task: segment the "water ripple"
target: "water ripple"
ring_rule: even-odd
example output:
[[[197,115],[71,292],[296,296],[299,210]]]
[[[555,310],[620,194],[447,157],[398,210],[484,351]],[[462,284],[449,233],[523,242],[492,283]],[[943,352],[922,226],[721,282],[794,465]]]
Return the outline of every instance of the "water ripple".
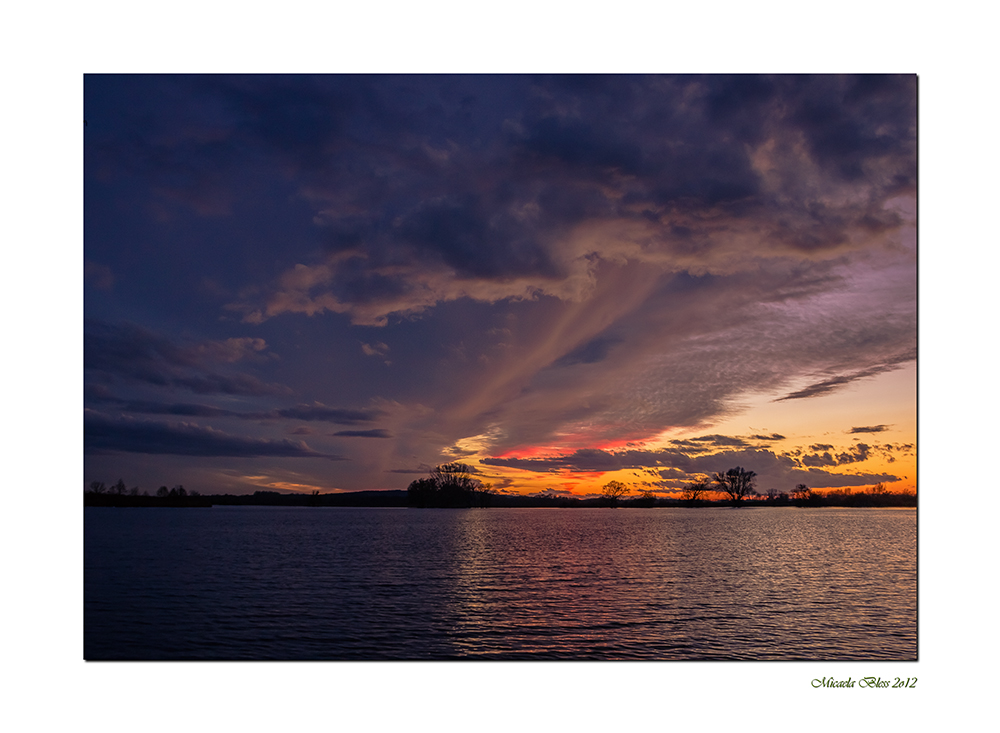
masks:
[[[643,510],[492,509],[488,510],[324,509],[217,507],[210,510],[86,508],[85,517],[85,658],[90,659],[729,659],[905,659],[916,659],[916,516],[914,511],[857,509]]]

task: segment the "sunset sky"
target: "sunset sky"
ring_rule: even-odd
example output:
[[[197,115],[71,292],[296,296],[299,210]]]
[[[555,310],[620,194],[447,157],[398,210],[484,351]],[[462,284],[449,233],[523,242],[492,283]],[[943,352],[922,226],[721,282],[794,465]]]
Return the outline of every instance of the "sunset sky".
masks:
[[[916,76],[302,76],[87,76],[84,80],[84,482],[118,480],[147,491],[178,484],[205,493],[402,489],[440,463],[461,459],[499,490],[588,496],[612,479],[668,497],[694,481],[738,465],[758,473],[757,489],[867,487],[882,481],[892,490],[916,489],[917,205]]]

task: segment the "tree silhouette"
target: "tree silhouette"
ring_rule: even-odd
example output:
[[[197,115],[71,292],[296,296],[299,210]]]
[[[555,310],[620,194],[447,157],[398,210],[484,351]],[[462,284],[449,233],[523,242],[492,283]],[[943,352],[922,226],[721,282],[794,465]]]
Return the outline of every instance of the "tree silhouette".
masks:
[[[642,490],[639,496],[632,500],[633,506],[646,507],[654,507],[657,501],[657,497],[652,490]]]
[[[756,473],[752,471],[746,471],[738,466],[723,473],[715,473],[714,481],[719,490],[729,496],[733,506],[738,506],[745,498],[756,494],[753,483]]]
[[[431,471],[430,477],[416,480],[408,486],[409,504],[416,507],[463,507],[486,506],[493,491],[492,486],[484,484],[474,476],[474,468],[459,461],[438,466]]]
[[[813,503],[814,496],[810,489],[804,484],[797,484],[792,493],[792,500],[799,506],[806,503]]]
[[[709,482],[701,481],[692,484],[686,487],[683,494],[683,498],[688,502],[693,505],[709,490]]]
[[[463,490],[474,490],[480,486],[481,482],[473,477],[474,469],[466,463],[454,462],[437,466],[431,473],[431,477],[440,488],[453,487]]]
[[[628,488],[624,483],[613,480],[602,486],[602,495],[608,502],[610,507],[616,507],[619,499],[628,493]]]

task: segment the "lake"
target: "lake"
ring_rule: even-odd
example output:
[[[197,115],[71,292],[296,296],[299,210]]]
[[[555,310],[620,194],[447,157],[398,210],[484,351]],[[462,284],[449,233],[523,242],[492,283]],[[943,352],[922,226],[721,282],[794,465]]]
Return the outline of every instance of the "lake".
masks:
[[[768,508],[472,509],[217,507],[209,509],[84,509],[84,658],[92,660],[900,660],[917,659],[917,517],[915,509]]]

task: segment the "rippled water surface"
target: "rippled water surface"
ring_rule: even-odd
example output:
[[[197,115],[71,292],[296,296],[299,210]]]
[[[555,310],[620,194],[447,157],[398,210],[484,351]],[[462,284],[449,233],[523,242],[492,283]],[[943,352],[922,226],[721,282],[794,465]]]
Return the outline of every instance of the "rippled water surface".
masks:
[[[540,659],[913,660],[917,651],[916,511],[912,510],[755,508],[749,509],[555,509],[419,510],[399,508],[324,508],[216,507],[209,509],[85,509],[85,659],[205,659]]]

